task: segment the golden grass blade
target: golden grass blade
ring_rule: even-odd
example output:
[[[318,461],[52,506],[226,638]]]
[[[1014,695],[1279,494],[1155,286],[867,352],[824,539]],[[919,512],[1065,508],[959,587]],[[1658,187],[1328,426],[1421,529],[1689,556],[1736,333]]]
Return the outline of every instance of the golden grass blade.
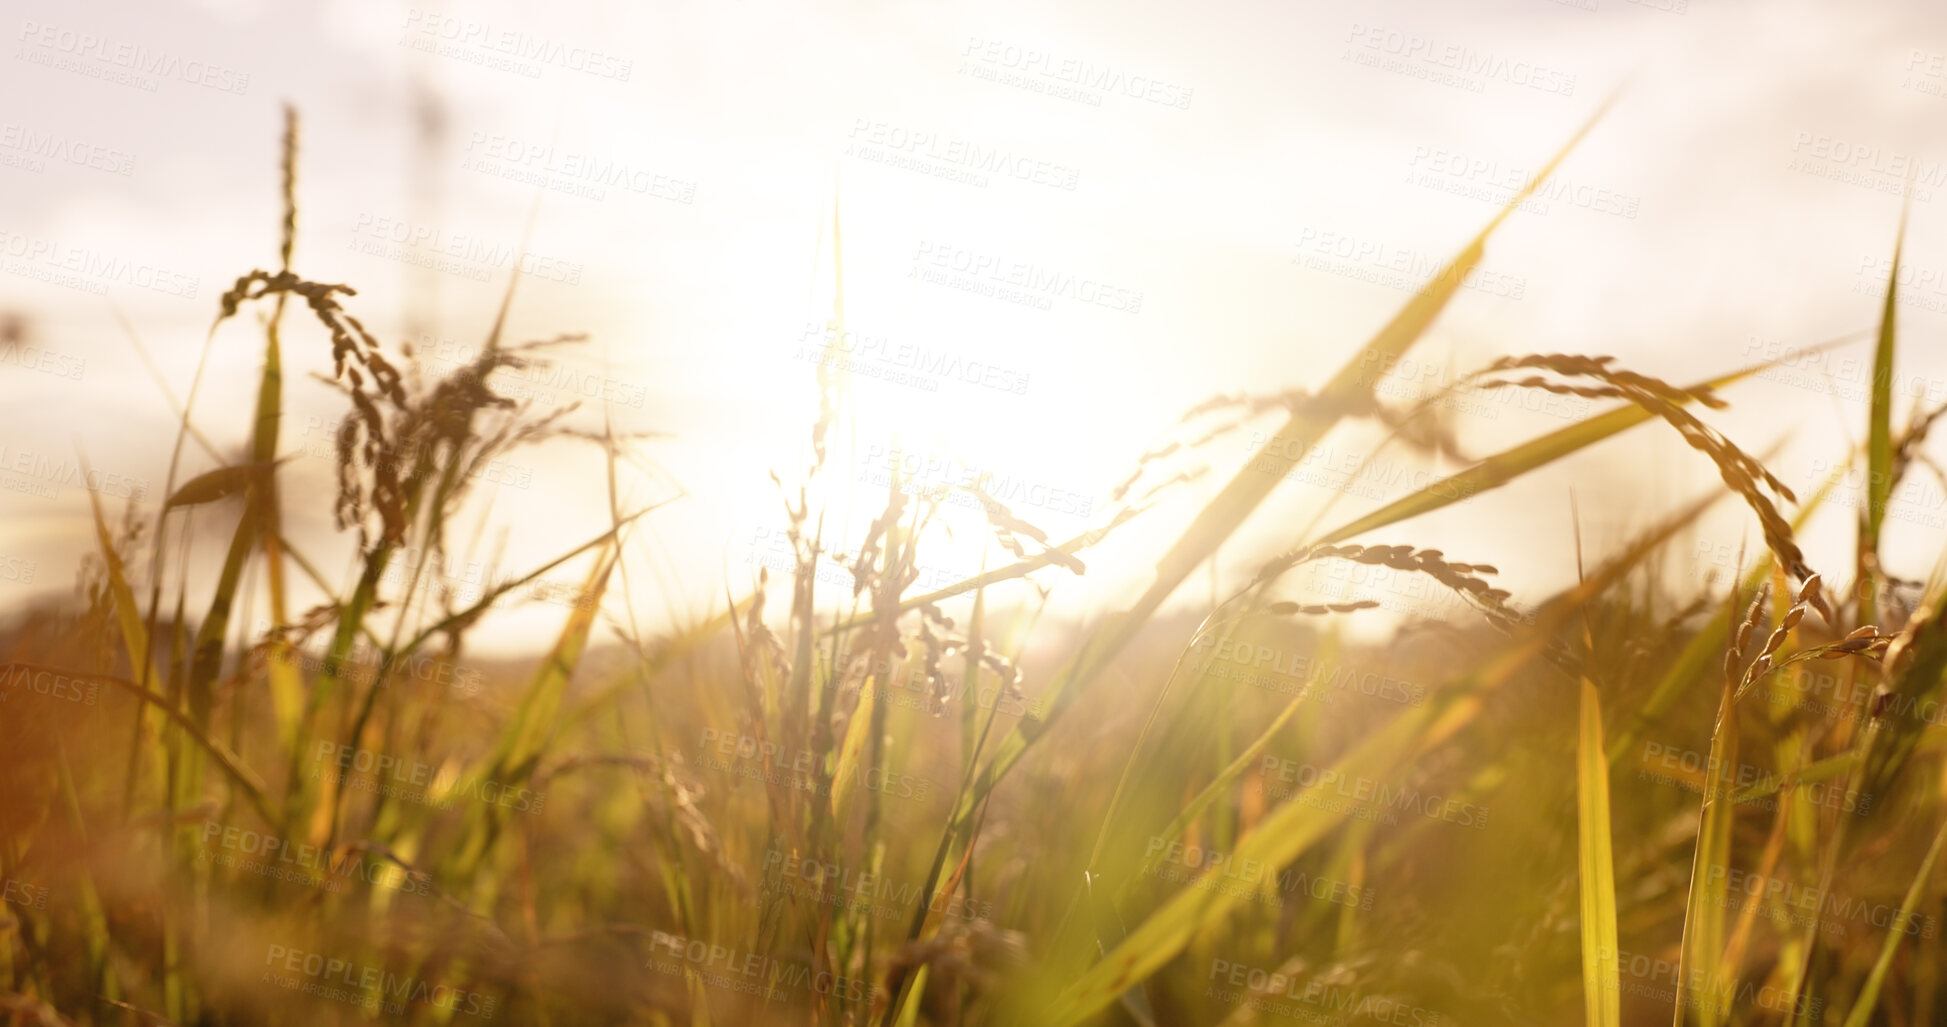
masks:
[[[139,675],[144,664],[152,664],[147,633],[131,587],[128,582],[126,568],[121,556],[114,546],[101,506],[99,493],[91,488],[88,492],[99,548],[106,569],[111,596],[115,604],[117,621],[130,665]],[[86,474],[93,478],[86,456],[78,456]],[[151,665],[150,680],[162,680]]]
[[[1651,419],[1654,415],[1633,404],[1603,413],[1488,457],[1475,465],[1337,528],[1316,539],[1306,540],[1308,544],[1332,544],[1442,508],[1501,486],[1518,477]],[[1817,352],[1840,344],[1850,339],[1837,340],[1698,383],[1691,390],[1720,389],[1808,352]]]
[[[1065,990],[1047,1013],[1045,1022],[1060,1027],[1082,1022],[1138,984],[1186,946],[1199,929],[1224,917],[1241,898],[1218,889],[1189,888],[1181,891],[1128,934],[1124,941]],[[1316,784],[1287,799],[1262,821],[1256,831],[1240,841],[1233,859],[1275,866],[1290,862],[1344,823],[1343,815],[1310,798],[1310,793],[1324,785]],[[1402,714],[1372,734],[1319,775],[1321,781],[1386,779],[1409,758],[1416,738],[1428,725],[1427,709]]]
[[[1908,934],[1907,925],[1912,922],[1932,874],[1933,867],[1947,838],[1947,824],[1937,834],[1903,900],[1898,916],[1888,928],[1886,937],[1872,969],[1842,1027],[1866,1027],[1871,1021],[1880,991],[1900,943]]]
[[[918,1027],[921,1007],[931,964],[921,966],[915,973],[908,993],[897,1022],[898,1027]]]
[[[436,635],[476,618],[485,612],[502,596],[532,582],[548,572],[572,559],[599,546],[605,546],[620,536],[624,529],[638,519],[674,500],[666,500],[623,517],[608,530],[517,579],[508,580],[484,592],[480,599],[465,609],[448,616],[417,633],[410,642],[398,651],[402,654],[412,654]]]
[[[1723,996],[1729,989],[1735,969],[1723,966],[1731,839],[1736,815],[1732,782],[1738,758],[1737,721],[1732,682],[1725,681],[1712,738],[1700,823],[1695,849],[1679,961],[1674,1025],[1683,1027],[1685,1007],[1693,1008],[1702,1027],[1717,1027],[1729,1007]]]
[[[1603,1027],[1621,1027],[1620,986],[1615,874],[1612,848],[1608,764],[1605,754],[1600,697],[1593,682],[1585,675],[1580,682],[1580,728],[1577,747],[1578,841],[1583,974],[1586,1023]]]
[[[1312,695],[1308,692],[1299,692],[1285,707],[1266,729],[1208,784],[1157,836],[1165,842],[1174,841],[1219,797],[1251,766]],[[1118,886],[1116,895],[1119,900],[1127,890],[1129,881],[1141,878],[1151,873],[1167,854],[1167,848],[1148,847],[1143,861],[1132,875]]]
[[[847,823],[852,801],[861,777],[861,763],[871,740],[873,720],[881,684],[876,675],[871,675],[861,687],[857,706],[852,713],[834,765],[830,807],[833,817],[841,824]]]
[[[210,503],[243,494],[253,485],[269,477],[276,465],[284,461],[270,460],[253,462],[223,467],[195,477],[175,491],[164,503],[165,510]]]
[[[1856,580],[1859,586],[1860,620],[1868,624],[1875,620],[1873,581],[1877,580],[1879,537],[1892,487],[1893,445],[1891,429],[1892,385],[1895,357],[1898,280],[1911,197],[1910,190],[1906,195],[1894,247],[1878,332],[1870,400],[1867,448],[1868,468],[1866,503],[1860,508]]]
[[[550,653],[539,668],[510,721],[510,729],[501,742],[492,765],[495,778],[504,784],[513,779],[528,776],[552,733],[561,697],[584,649],[599,611],[601,598],[614,566],[609,550],[603,548]]]
[[[251,455],[255,465],[264,466],[276,460],[283,413],[283,373],[280,332],[286,294],[279,294],[273,314],[266,324],[265,360],[257,397]],[[276,473],[264,473],[258,485],[258,501],[252,506],[257,519],[257,536],[265,562],[271,623],[276,628],[289,623],[287,576],[279,489]],[[289,749],[299,744],[296,734],[303,703],[301,675],[290,655],[290,646],[281,633],[271,641],[270,659],[266,661],[266,674],[278,736]],[[284,270],[288,270],[297,225],[294,194],[297,120],[295,111],[287,106],[285,152],[285,226],[282,250]]]
[[[255,541],[254,534],[257,520],[252,512],[246,511],[239,518],[209,606],[196,633],[187,690],[192,717],[203,730],[208,728],[215,684],[223,665],[224,644],[243,571]]]
[[[560,705],[568,683],[579,663],[598,613],[601,599],[615,563],[606,547],[598,555],[580,597],[565,622],[553,648],[541,664],[516,707],[491,756],[480,769],[461,778],[461,783],[486,779],[503,791],[530,778],[558,727]],[[470,877],[496,839],[504,810],[497,804],[476,804],[469,812],[464,842],[455,857],[462,877]]]

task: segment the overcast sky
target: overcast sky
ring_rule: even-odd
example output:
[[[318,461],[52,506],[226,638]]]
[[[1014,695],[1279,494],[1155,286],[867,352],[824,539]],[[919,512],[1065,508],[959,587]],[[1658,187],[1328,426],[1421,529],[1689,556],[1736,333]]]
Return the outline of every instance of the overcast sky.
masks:
[[[1947,402],[1947,11],[1937,4],[1600,0],[1425,3],[460,3],[27,3],[9,4],[0,93],[0,303],[25,329],[0,355],[8,403],[0,421],[0,605],[67,588],[91,540],[85,491],[60,469],[85,445],[107,497],[162,487],[174,420],[121,325],[124,317],[181,396],[219,298],[239,273],[277,261],[280,104],[302,114],[298,272],[360,289],[350,308],[391,344],[417,331],[431,370],[448,370],[478,346],[526,245],[511,331],[523,339],[586,331],[592,341],[523,387],[546,403],[590,394],[579,423],[597,425],[604,396],[619,429],[668,434],[641,445],[632,498],[687,497],[655,514],[632,581],[646,609],[691,616],[722,597],[725,568],[741,592],[783,518],[771,471],[795,483],[816,409],[814,366],[842,270],[854,416],[835,455],[834,544],[843,549],[884,500],[873,479],[896,444],[946,475],[992,470],[1022,515],[1063,539],[1102,520],[1112,488],[1188,407],[1213,394],[1317,386],[1613,92],[1621,100],[1559,172],[1496,236],[1483,269],[1387,388],[1402,401],[1502,353],[1614,353],[1629,368],[1687,382],[1875,325],[1907,171],[1916,173],[1901,321],[1903,393]],[[1520,599],[1565,581],[1571,484],[1590,535],[1610,538],[1710,485],[1715,475],[1668,432],[1644,428],[1551,475],[1480,499],[1473,513],[1399,527],[1377,542],[1414,542],[1501,566]],[[1869,350],[1864,342],[1737,389],[1717,423],[1755,452],[1790,437],[1773,466],[1806,491],[1862,431]],[[504,534],[506,567],[527,568],[603,529],[608,512],[593,454],[562,446],[521,452],[491,494],[487,550]],[[1063,608],[1084,616],[1118,605],[1191,512],[1246,456],[1249,433],[1208,451],[1219,472],[1091,558],[1089,580],[1062,585]],[[221,331],[195,415],[232,456],[243,440],[262,339],[245,319]],[[1226,568],[1288,544],[1371,438],[1354,434],[1334,443],[1262,511]],[[1587,412],[1508,396],[1456,408],[1462,439],[1485,453]],[[330,533],[330,462],[300,458],[287,471],[294,533],[333,569],[350,550]],[[287,452],[322,447],[339,412],[327,388],[292,376]],[[1893,542],[1947,535],[1947,496],[1925,479],[1888,515]],[[961,509],[929,572],[942,580],[979,569],[979,517]],[[1418,479],[1403,471],[1346,491],[1328,522],[1403,494]],[[1683,556],[1703,558],[1756,532],[1726,503]],[[554,628],[560,610],[512,614],[496,640],[515,648]],[[309,326],[291,330],[287,363],[328,371],[328,343]],[[1814,565],[1845,565],[1845,512],[1814,536]],[[192,449],[184,477],[211,466]]]

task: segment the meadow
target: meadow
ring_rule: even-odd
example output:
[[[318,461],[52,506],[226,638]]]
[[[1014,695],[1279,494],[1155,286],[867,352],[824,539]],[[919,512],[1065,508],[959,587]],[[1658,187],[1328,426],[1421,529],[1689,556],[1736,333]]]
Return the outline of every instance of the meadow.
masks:
[[[0,1006],[11,1024],[972,1024],[1717,1025],[1940,1024],[1943,802],[1944,578],[1904,581],[1881,569],[1881,533],[1903,487],[1937,470],[1924,451],[1938,409],[1896,409],[1898,225],[1878,324],[1864,444],[1825,480],[1787,482],[1707,419],[1771,361],[1678,386],[1603,355],[1514,354],[1444,376],[1436,392],[1391,403],[1387,379],[1481,262],[1495,230],[1581,136],[1315,389],[1219,396],[1183,415],[1173,441],[1142,456],[1088,533],[1054,540],[979,482],[903,482],[894,458],[884,502],[862,539],[832,540],[823,528],[848,382],[827,363],[805,371],[821,402],[798,469],[777,471],[783,528],[754,585],[733,575],[715,615],[667,632],[631,599],[622,557],[656,509],[630,507],[613,470],[636,439],[569,426],[561,409],[499,391],[564,337],[526,343],[494,332],[445,374],[365,328],[351,287],[309,280],[291,261],[302,218],[296,116],[286,134],[281,267],[250,271],[219,299],[206,345],[261,345],[264,371],[253,397],[184,396],[163,490],[113,506],[91,491],[97,548],[68,603],[27,612],[0,637]],[[1722,482],[1585,559],[1560,594],[1516,595],[1496,584],[1495,552],[1451,554],[1413,544],[1415,522],[1558,470],[1557,461],[1625,432],[1675,432]],[[1589,401],[1594,412],[1342,520],[1329,507],[1204,604],[1169,604],[1335,429],[1378,423],[1398,461],[1463,452],[1440,409],[1524,392]],[[531,446],[592,445],[609,459],[610,527],[538,567],[473,571],[480,489]],[[337,528],[357,545],[351,574],[329,574],[287,535],[288,390],[309,373],[344,397],[332,440]],[[1123,610],[1082,625],[1043,617],[1047,602],[1110,535],[1204,481],[1219,483]],[[471,658],[468,641],[508,603],[546,602],[559,636],[518,672]],[[996,558],[974,578],[916,586],[949,509],[972,515]],[[1717,503],[1744,509],[1752,543],[1711,548],[1716,575],[1696,575],[1687,531]],[[1814,515],[1856,521],[1856,560],[1813,569],[1797,539]],[[196,425],[197,405],[226,399],[255,410],[248,439],[208,439]],[[1408,621],[1385,645],[1351,641],[1342,625],[1383,607]],[[1241,467],[1219,449],[1247,436],[1262,440]]]

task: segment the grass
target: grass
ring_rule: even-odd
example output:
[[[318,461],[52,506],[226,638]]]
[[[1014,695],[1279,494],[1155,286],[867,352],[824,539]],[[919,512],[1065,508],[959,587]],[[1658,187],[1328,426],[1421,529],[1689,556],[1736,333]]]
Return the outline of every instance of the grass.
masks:
[[[914,595],[924,552],[949,529],[947,495],[896,482],[860,537],[828,535],[829,444],[847,423],[848,382],[821,364],[805,469],[780,485],[793,571],[727,587],[716,616],[659,637],[644,631],[626,556],[654,506],[636,505],[623,473],[637,442],[496,393],[495,376],[572,337],[518,344],[500,337],[513,285],[475,362],[440,379],[362,325],[351,287],[308,280],[293,263],[300,213],[296,116],[287,124],[280,268],[250,272],[222,297],[205,348],[261,325],[264,366],[243,458],[227,461],[195,425],[201,370],[186,395],[161,503],[91,511],[98,545],[68,605],[29,612],[7,637],[0,709],[0,1008],[11,1023],[1061,1024],[1921,1024],[1938,1022],[1943,811],[1940,707],[1947,643],[1940,574],[1915,589],[1882,571],[1881,524],[1902,477],[1923,466],[1932,410],[1895,422],[1889,390],[1875,389],[1860,454],[1870,483],[1851,583],[1829,590],[1796,541],[1832,486],[1799,494],[1705,418],[1754,367],[1683,388],[1601,356],[1516,354],[1454,379],[1453,389],[1548,390],[1614,407],[1492,455],[1383,507],[1333,524],[1331,503],[1239,585],[1191,613],[1168,607],[1323,437],[1371,421],[1403,452],[1452,455],[1457,441],[1427,423],[1439,396],[1401,411],[1378,403],[1373,386],[1428,330],[1487,248],[1504,210],[1317,391],[1220,397],[1185,416],[1179,440],[1144,455],[1093,530],[1059,543],[974,484],[991,569],[949,588]],[[1454,556],[1410,542],[1413,519],[1498,501],[1493,490],[1642,424],[1672,429],[1723,481],[1607,552],[1558,595],[1517,596],[1495,584],[1494,552]],[[592,446],[606,458],[609,526],[539,567],[492,573],[477,594],[454,589],[452,569],[475,554],[481,468],[538,444]],[[1046,602],[1117,527],[1161,505],[1190,503],[1185,482],[1225,469],[1213,443],[1272,418],[1283,427],[1194,514],[1133,603],[1084,630],[1041,617]],[[337,583],[284,530],[286,373],[311,370],[342,396],[333,512],[357,557]],[[567,574],[579,580],[554,641],[522,674],[479,672],[467,644],[510,595]],[[1720,594],[1668,573],[1673,541],[1725,497],[1744,506],[1763,541]],[[1341,624],[1406,595],[1420,612],[1390,645],[1353,645]],[[1336,569],[1399,585],[1318,596],[1301,579]],[[1875,361],[1884,384],[1898,355],[1891,281]],[[221,556],[202,547],[212,521],[228,530]],[[836,557],[850,587],[818,575]]]

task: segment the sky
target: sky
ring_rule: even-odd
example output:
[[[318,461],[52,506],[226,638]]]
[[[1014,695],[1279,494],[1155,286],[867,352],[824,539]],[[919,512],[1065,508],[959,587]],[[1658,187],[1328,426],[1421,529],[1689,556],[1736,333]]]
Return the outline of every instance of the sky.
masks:
[[[167,390],[187,395],[220,296],[241,273],[277,264],[282,104],[301,113],[297,272],[358,288],[348,307],[390,345],[410,341],[433,373],[470,360],[515,276],[510,338],[586,333],[587,341],[502,389],[545,405],[583,400],[571,423],[637,433],[623,482],[629,504],[660,503],[631,548],[630,599],[663,625],[700,617],[781,555],[782,491],[805,479],[819,359],[848,361],[851,391],[823,484],[832,550],[857,545],[895,462],[930,482],[989,478],[1017,513],[1060,540],[1101,524],[1140,454],[1178,438],[1181,413],[1213,395],[1317,388],[1612,95],[1616,103],[1557,172],[1494,236],[1483,267],[1379,393],[1407,404],[1501,354],[1608,353],[1629,369],[1689,383],[1850,334],[1850,346],[1797,358],[1731,390],[1712,422],[1808,493],[1863,432],[1871,348],[1903,200],[1912,193],[1901,280],[1899,405],[1947,403],[1947,139],[1947,11],[1936,4],[1600,0],[1425,3],[730,3],[28,2],[8,4],[0,69],[0,316],[13,318],[0,359],[0,611],[65,592],[94,542],[87,495],[158,502],[176,433]],[[1573,580],[1571,495],[1596,553],[1714,483],[1714,470],[1666,430],[1649,427],[1448,513],[1377,536],[1499,566],[1518,602]],[[1318,523],[1334,525],[1459,465],[1393,455],[1352,477],[1379,437],[1356,430],[1326,441],[1180,599],[1197,604]],[[480,548],[509,572],[534,567],[607,527],[602,462],[590,447],[561,443],[516,452],[479,491]],[[1277,426],[1262,420],[1169,468],[1213,467],[1091,553],[1083,579],[1046,571],[1064,616],[1098,617],[1146,585],[1157,554]],[[351,542],[331,529],[334,392],[292,373],[284,436],[289,532],[326,568],[349,568]],[[263,349],[254,311],[217,331],[192,416],[228,460],[239,455]],[[1450,414],[1471,453],[1489,453],[1600,409],[1559,397],[1504,392],[1466,397]],[[1924,576],[1900,551],[1933,552],[1947,527],[1944,485],[1918,473],[1887,516],[1895,573]],[[976,510],[947,506],[922,581],[943,584],[1002,560]],[[1723,503],[1682,546],[1672,572],[1705,579],[1756,532],[1750,514]],[[1856,478],[1808,535],[1814,566],[1845,567]],[[488,646],[518,652],[550,637],[562,610],[539,603],[503,613]],[[285,360],[303,373],[329,373],[328,340],[294,321]],[[193,523],[218,545],[235,513],[209,509]],[[191,446],[178,481],[215,466]]]

